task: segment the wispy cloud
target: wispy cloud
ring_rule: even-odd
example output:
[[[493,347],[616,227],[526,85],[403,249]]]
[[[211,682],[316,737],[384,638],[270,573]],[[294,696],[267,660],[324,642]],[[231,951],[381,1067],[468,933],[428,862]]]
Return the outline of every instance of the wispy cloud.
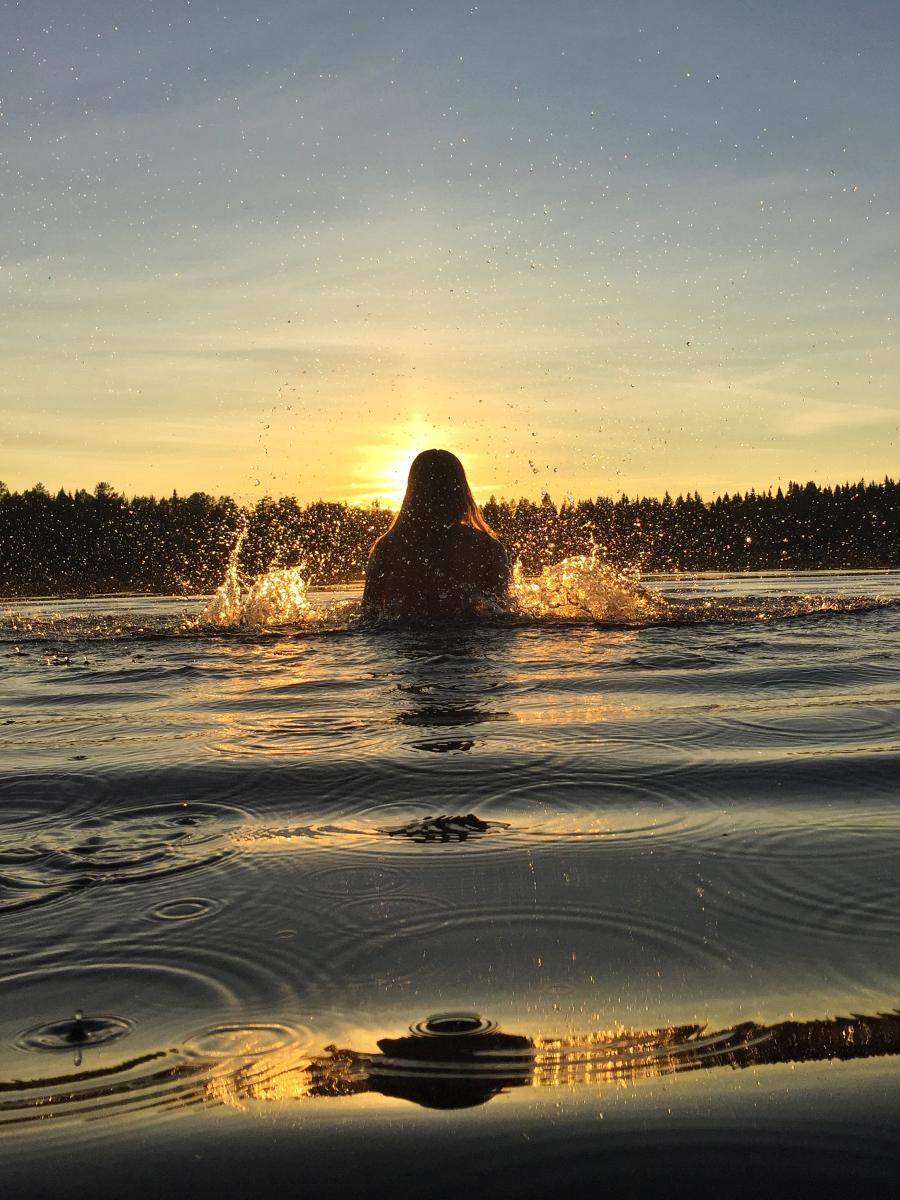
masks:
[[[854,401],[845,402],[833,401],[797,401],[791,409],[778,417],[775,424],[779,433],[784,437],[806,438],[828,433],[881,426],[892,426],[896,429],[900,422],[900,407],[893,408]]]

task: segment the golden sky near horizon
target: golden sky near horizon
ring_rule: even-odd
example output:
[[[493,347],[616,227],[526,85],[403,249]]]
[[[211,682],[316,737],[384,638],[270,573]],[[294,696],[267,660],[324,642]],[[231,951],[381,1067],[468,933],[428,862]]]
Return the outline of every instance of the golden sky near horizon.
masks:
[[[694,3],[404,4],[270,3],[262,13],[241,4],[165,0],[149,9],[56,1],[12,15],[0,120],[4,166],[0,407],[0,477],[10,486],[91,487],[102,478],[127,494],[202,490],[239,496],[294,494],[300,499],[397,500],[409,460],[427,446],[447,446],[463,459],[478,497],[727,491],[814,478],[822,482],[897,474],[898,246],[895,64],[900,22],[887,1],[852,12],[836,1],[755,8]]]

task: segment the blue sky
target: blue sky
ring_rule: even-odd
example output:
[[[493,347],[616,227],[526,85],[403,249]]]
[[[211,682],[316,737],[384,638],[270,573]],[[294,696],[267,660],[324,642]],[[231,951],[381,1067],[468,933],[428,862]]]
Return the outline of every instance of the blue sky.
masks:
[[[128,493],[185,490],[358,499],[395,494],[408,458],[430,444],[459,452],[481,494],[715,492],[809,477],[824,481],[896,473],[898,406],[898,9],[889,3],[495,3],[265,3],[61,4],[9,6],[0,89],[0,355],[0,475],[10,486],[89,487],[102,477]]]

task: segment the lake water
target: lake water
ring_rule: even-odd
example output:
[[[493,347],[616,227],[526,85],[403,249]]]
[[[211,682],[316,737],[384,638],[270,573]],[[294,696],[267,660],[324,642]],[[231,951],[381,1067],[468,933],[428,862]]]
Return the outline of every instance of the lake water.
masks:
[[[490,1195],[625,1194],[759,1195],[894,1194],[900,1166],[900,771],[900,573],[651,579],[630,608],[602,576],[563,603],[539,587],[519,619],[441,629],[361,628],[353,621],[359,591],[303,596],[286,626],[239,597],[212,628],[195,624],[205,602],[144,596],[11,603],[0,621],[0,1171],[7,1196],[298,1194],[456,1196],[489,1180]]]

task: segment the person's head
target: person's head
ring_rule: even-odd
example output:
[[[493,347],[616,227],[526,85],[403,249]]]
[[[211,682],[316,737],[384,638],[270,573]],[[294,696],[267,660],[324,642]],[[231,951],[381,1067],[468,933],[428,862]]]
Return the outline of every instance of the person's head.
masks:
[[[394,525],[401,521],[437,528],[460,524],[466,524],[494,536],[481,514],[470,489],[462,463],[455,455],[446,450],[432,449],[419,453],[411,464],[406,490],[401,508],[394,521]]]

